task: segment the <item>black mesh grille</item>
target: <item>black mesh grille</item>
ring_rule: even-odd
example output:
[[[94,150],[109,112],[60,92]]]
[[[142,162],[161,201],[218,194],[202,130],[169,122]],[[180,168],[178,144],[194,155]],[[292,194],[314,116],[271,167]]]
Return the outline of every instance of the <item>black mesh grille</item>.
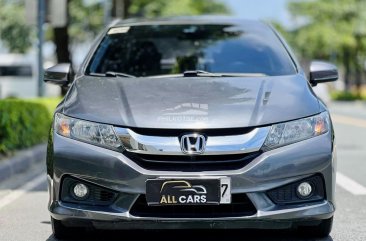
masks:
[[[100,201],[104,202],[108,202],[112,200],[115,196],[116,195],[112,192],[104,190],[98,189],[94,189],[94,199]]]
[[[242,154],[222,155],[198,155],[194,156],[190,155],[155,155],[137,154],[125,151],[124,154],[143,168],[151,170],[170,171],[178,171],[195,172],[204,171],[227,170],[236,170],[242,168],[248,164],[257,157],[263,153],[261,151],[249,153]]]
[[[238,217],[249,216],[254,215],[257,211],[253,204],[249,199],[246,194],[232,194],[232,204],[210,205],[200,205],[178,206],[148,206],[147,204],[145,195],[140,195],[134,204],[129,213],[137,217],[177,218],[209,218],[232,217]]]

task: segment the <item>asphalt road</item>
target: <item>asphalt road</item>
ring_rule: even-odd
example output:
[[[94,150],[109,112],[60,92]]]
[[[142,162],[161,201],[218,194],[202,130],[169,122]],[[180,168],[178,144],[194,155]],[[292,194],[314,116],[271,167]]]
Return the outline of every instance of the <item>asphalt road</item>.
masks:
[[[335,216],[333,231],[330,236],[321,241],[366,241],[366,140],[366,104],[354,104],[350,103],[340,104],[331,103],[330,107],[337,137],[338,157],[338,170],[339,174],[337,182],[337,210]],[[42,164],[33,168],[26,173],[12,179],[0,185],[0,241],[55,241],[52,235],[49,215],[46,208],[48,199],[45,172]],[[76,237],[73,241],[82,240],[101,240],[105,241],[118,240],[141,240],[148,235],[150,240],[220,240],[261,240],[282,241],[311,240],[286,231],[268,231],[246,230],[241,232],[224,231],[218,232],[211,231],[189,232],[98,232],[92,232],[85,236]]]

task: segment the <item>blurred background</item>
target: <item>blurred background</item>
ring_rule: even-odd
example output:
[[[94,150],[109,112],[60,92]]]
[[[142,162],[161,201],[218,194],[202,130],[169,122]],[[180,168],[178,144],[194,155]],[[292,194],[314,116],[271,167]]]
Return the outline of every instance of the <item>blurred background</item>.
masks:
[[[81,63],[93,40],[101,30],[116,18],[124,18],[143,17],[147,18],[183,15],[187,16],[205,14],[230,15],[250,19],[261,19],[271,23],[282,33],[296,53],[305,68],[310,60],[315,59],[327,60],[335,63],[340,67],[341,79],[334,85],[328,85],[329,92],[324,95],[324,99],[349,100],[366,99],[366,92],[364,88],[366,63],[366,2],[361,0],[280,0],[272,1],[260,0],[256,1],[244,0],[181,0],[177,1],[161,0],[56,0],[0,0],[0,98],[13,97],[28,98],[38,96],[60,96],[60,90],[56,87],[44,87],[42,83],[38,83],[38,72],[43,71],[38,67],[40,40],[41,40],[43,68],[47,68],[59,62],[71,62],[76,70]],[[11,81],[15,76],[19,80],[17,85]]]
[[[365,206],[366,190],[366,144],[364,140],[366,130],[366,0],[177,0],[0,0],[0,240],[56,240],[52,237],[48,214],[46,209],[47,195],[44,165],[47,136],[55,107],[60,101],[65,91],[56,86],[44,85],[42,79],[44,69],[58,63],[71,62],[75,71],[80,66],[95,38],[103,29],[116,18],[187,16],[206,14],[227,15],[249,19],[260,19],[270,23],[278,29],[293,49],[306,71],[311,60],[317,59],[333,62],[338,66],[340,73],[340,80],[331,84],[318,85],[313,89],[329,106],[336,133],[338,156],[337,187],[337,209],[332,235],[324,241],[341,240],[366,240],[366,210]],[[265,233],[251,233],[261,237],[251,240],[301,240],[296,237],[283,237],[281,233],[276,235]],[[100,239],[109,240],[102,235]],[[218,236],[215,240],[223,240]]]

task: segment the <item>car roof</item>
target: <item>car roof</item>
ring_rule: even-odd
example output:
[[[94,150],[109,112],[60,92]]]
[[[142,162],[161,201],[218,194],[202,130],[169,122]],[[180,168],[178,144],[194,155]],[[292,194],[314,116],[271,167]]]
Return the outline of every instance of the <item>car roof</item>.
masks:
[[[223,25],[228,24],[235,25],[248,26],[260,28],[267,28],[268,24],[258,20],[253,20],[245,19],[229,16],[204,15],[202,16],[188,16],[170,17],[149,19],[141,18],[133,18],[122,20],[118,20],[111,24],[111,27],[129,26],[140,25],[170,25],[191,24],[204,24]]]

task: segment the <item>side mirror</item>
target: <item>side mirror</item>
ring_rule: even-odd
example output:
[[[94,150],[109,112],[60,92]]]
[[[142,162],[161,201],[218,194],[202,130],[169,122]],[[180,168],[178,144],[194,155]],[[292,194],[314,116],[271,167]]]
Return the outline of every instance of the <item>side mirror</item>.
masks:
[[[315,86],[320,83],[330,82],[338,80],[338,70],[336,66],[332,64],[326,62],[318,61],[312,61],[310,67],[310,83],[314,86]]]
[[[73,75],[71,65],[68,63],[61,63],[63,64],[58,64],[45,70],[44,77],[44,82],[48,83],[57,84],[55,85],[65,86],[72,82]]]

